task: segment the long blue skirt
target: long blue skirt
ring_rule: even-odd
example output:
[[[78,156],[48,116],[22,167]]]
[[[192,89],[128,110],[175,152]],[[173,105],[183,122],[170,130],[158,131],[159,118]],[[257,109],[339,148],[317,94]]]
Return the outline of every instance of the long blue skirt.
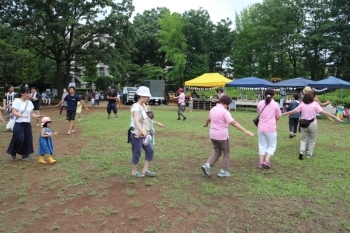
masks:
[[[30,155],[30,154],[34,153],[33,144],[32,128],[30,123],[18,123],[16,122],[13,128],[13,132],[12,139],[9,145],[7,152],[9,154],[15,153],[24,156]]]

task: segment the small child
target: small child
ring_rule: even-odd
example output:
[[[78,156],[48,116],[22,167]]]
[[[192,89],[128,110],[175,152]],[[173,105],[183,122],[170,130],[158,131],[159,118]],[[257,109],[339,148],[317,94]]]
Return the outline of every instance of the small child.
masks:
[[[142,123],[142,127],[146,130],[147,134],[144,139],[143,142],[144,145],[147,146],[149,142],[150,144],[151,142],[153,146],[155,144],[154,135],[155,133],[154,124],[158,125],[158,126],[163,128],[166,127],[162,124],[158,122],[153,120],[154,116],[154,115],[149,105],[144,105],[141,110],[141,114],[143,117]],[[139,131],[136,126],[131,132],[140,137],[142,136],[140,131]]]
[[[148,144],[148,143],[152,143],[153,146],[154,144],[154,135],[155,131],[154,126],[154,120],[153,122],[154,115],[152,111],[147,111],[146,113],[148,117],[146,120],[147,120],[148,127],[146,127],[150,130],[148,130],[148,134],[143,141],[143,143],[146,147]]]
[[[336,114],[338,118],[343,119],[344,109],[343,103],[341,102],[337,107],[337,114]]]
[[[78,116],[78,121],[81,121],[82,119],[82,114],[81,116],[82,109],[82,105],[79,101],[77,104],[77,108],[76,112]]]
[[[193,97],[190,97],[189,100],[189,104],[190,112],[192,112],[193,108]]]
[[[2,115],[1,110],[5,110],[7,109],[0,106],[0,122],[6,123],[6,122]]]
[[[50,128],[52,120],[48,117],[44,117],[43,116],[41,125],[43,128],[41,131],[39,138],[38,149],[37,155],[39,156],[39,163],[46,164],[46,162],[44,158],[45,154],[48,154],[48,159],[51,165],[57,161],[53,159],[54,151],[52,139],[53,135],[57,135],[57,132],[52,132]]]

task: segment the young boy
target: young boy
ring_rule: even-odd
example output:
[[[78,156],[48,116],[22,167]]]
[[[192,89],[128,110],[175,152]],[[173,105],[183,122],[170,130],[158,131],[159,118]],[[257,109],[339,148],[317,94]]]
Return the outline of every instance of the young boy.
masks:
[[[70,121],[70,126],[67,135],[71,135],[71,134],[76,132],[75,129],[75,119],[77,108],[78,102],[80,102],[88,112],[89,110],[81,99],[79,95],[75,93],[75,87],[71,86],[70,88],[69,86],[69,94],[65,96],[66,97],[62,100],[56,105],[54,106],[56,107],[60,106],[65,100],[67,104],[67,113],[66,120]]]
[[[337,117],[341,119],[343,119],[344,109],[343,102],[341,102],[337,107]]]

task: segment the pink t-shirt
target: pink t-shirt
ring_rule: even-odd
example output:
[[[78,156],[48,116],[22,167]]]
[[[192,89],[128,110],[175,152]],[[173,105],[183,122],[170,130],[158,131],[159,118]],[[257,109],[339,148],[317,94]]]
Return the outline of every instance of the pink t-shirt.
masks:
[[[179,95],[178,102],[179,103],[181,104],[179,105],[185,105],[185,94],[183,92]]]
[[[313,101],[312,103],[308,104],[306,104],[302,102],[300,104],[295,110],[299,112],[301,112],[301,118],[304,119],[308,120],[315,119],[311,124],[317,124],[317,122],[316,115],[322,112],[323,110],[322,108],[317,102]]]
[[[281,115],[280,107],[278,103],[271,99],[271,101],[266,107],[265,106],[265,100],[260,101],[258,104],[257,108],[257,112],[260,114],[258,128],[259,131],[268,133],[272,133],[276,132],[276,125],[277,121],[276,118],[279,118]],[[263,110],[264,107],[266,108]]]
[[[234,120],[231,115],[229,111],[221,104],[216,104],[216,106],[211,109],[210,112],[209,117],[208,117],[211,121],[209,135],[210,133],[210,138],[216,140],[226,140],[229,138],[228,129],[228,125]]]

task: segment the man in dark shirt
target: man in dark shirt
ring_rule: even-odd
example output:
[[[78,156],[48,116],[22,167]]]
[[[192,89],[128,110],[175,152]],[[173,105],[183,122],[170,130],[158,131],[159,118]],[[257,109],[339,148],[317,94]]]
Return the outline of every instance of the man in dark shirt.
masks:
[[[31,87],[31,94],[30,98],[33,104],[34,108],[34,110],[33,108],[35,114],[40,115],[40,101],[41,97],[40,93],[36,92],[36,88],[35,87]],[[41,126],[40,125],[39,118],[37,118],[37,127]]]
[[[81,99],[79,95],[75,93],[75,87],[71,86],[68,91],[69,91],[69,94],[65,96],[66,97],[62,100],[56,105],[54,106],[56,107],[60,106],[63,102],[66,102],[67,106],[67,113],[66,120],[69,121],[70,121],[70,126],[67,135],[71,135],[71,134],[76,132],[75,129],[75,119],[77,107],[78,102],[79,102],[83,105],[88,112],[89,110]]]
[[[108,118],[106,119],[110,119],[111,110],[112,111],[113,111],[115,115],[115,119],[118,119],[117,108],[116,104],[117,98],[117,93],[114,86],[112,86],[110,91],[107,94],[108,103],[107,108]]]

